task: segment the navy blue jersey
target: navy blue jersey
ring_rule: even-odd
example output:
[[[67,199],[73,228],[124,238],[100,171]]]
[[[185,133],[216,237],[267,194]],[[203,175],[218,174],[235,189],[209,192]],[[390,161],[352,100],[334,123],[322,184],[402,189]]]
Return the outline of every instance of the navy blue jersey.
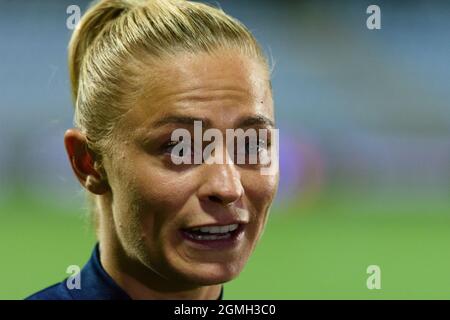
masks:
[[[121,289],[107,273],[102,266],[100,260],[99,247],[98,243],[94,249],[90,259],[86,265],[82,268],[80,277],[81,283],[80,289],[69,289],[67,285],[67,279],[61,282],[40,291],[26,298],[26,300],[132,300],[125,291]],[[222,290],[219,299],[222,299],[223,289]]]

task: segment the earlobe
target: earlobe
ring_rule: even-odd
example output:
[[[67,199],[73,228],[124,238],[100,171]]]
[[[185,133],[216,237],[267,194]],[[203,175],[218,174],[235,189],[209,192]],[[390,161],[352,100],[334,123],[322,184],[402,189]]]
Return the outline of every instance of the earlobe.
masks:
[[[89,150],[86,137],[79,129],[68,129],[64,136],[64,142],[71,166],[80,183],[88,190],[93,193],[100,195],[105,193],[110,189],[106,179],[96,168],[96,161],[92,155],[92,151]]]
[[[91,175],[87,176],[87,177],[84,185],[86,189],[95,194],[96,194],[100,195],[105,193],[109,190],[109,186],[106,181],[107,180],[99,179]]]

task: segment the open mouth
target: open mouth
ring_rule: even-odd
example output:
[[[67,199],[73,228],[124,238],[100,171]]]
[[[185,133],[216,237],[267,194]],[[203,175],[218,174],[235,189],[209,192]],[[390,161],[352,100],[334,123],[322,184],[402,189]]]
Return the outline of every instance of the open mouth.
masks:
[[[182,230],[184,235],[188,238],[195,241],[201,241],[199,242],[209,241],[230,240],[236,238],[238,234],[242,231],[244,224],[228,224],[230,225],[214,226],[210,226],[196,227]]]

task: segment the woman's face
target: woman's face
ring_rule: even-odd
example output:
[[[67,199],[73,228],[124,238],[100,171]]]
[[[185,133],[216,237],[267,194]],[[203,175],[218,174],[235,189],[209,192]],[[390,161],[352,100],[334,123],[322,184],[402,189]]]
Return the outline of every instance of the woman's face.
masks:
[[[214,54],[192,54],[184,53],[148,68],[157,81],[145,76],[146,70],[141,70],[146,80],[142,81],[143,92],[121,119],[117,129],[113,152],[104,158],[104,164],[111,190],[111,206],[113,230],[127,254],[164,278],[199,285],[210,285],[226,282],[239,274],[253,250],[264,229],[269,209],[278,185],[278,172],[273,175],[261,175],[261,165],[209,164],[175,165],[171,159],[171,134],[176,129],[183,128],[188,130],[194,139],[194,119],[202,120],[203,131],[209,128],[216,128],[226,136],[226,129],[269,128],[274,119],[272,98],[266,69],[258,62],[233,51],[219,51]],[[218,149],[226,157],[232,158],[226,148]]]

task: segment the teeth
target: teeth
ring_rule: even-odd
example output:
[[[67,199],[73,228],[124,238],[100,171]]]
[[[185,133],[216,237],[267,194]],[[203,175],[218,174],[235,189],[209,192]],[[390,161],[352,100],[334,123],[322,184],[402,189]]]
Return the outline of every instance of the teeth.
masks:
[[[232,225],[218,226],[212,226],[197,228],[193,228],[192,231],[200,231],[204,233],[217,234],[225,234],[231,231],[233,231],[237,229],[238,228],[238,224],[230,224]]]
[[[220,235],[203,235],[188,233],[188,236],[196,240],[217,240],[226,239],[232,236],[230,235],[232,234],[228,233]]]

